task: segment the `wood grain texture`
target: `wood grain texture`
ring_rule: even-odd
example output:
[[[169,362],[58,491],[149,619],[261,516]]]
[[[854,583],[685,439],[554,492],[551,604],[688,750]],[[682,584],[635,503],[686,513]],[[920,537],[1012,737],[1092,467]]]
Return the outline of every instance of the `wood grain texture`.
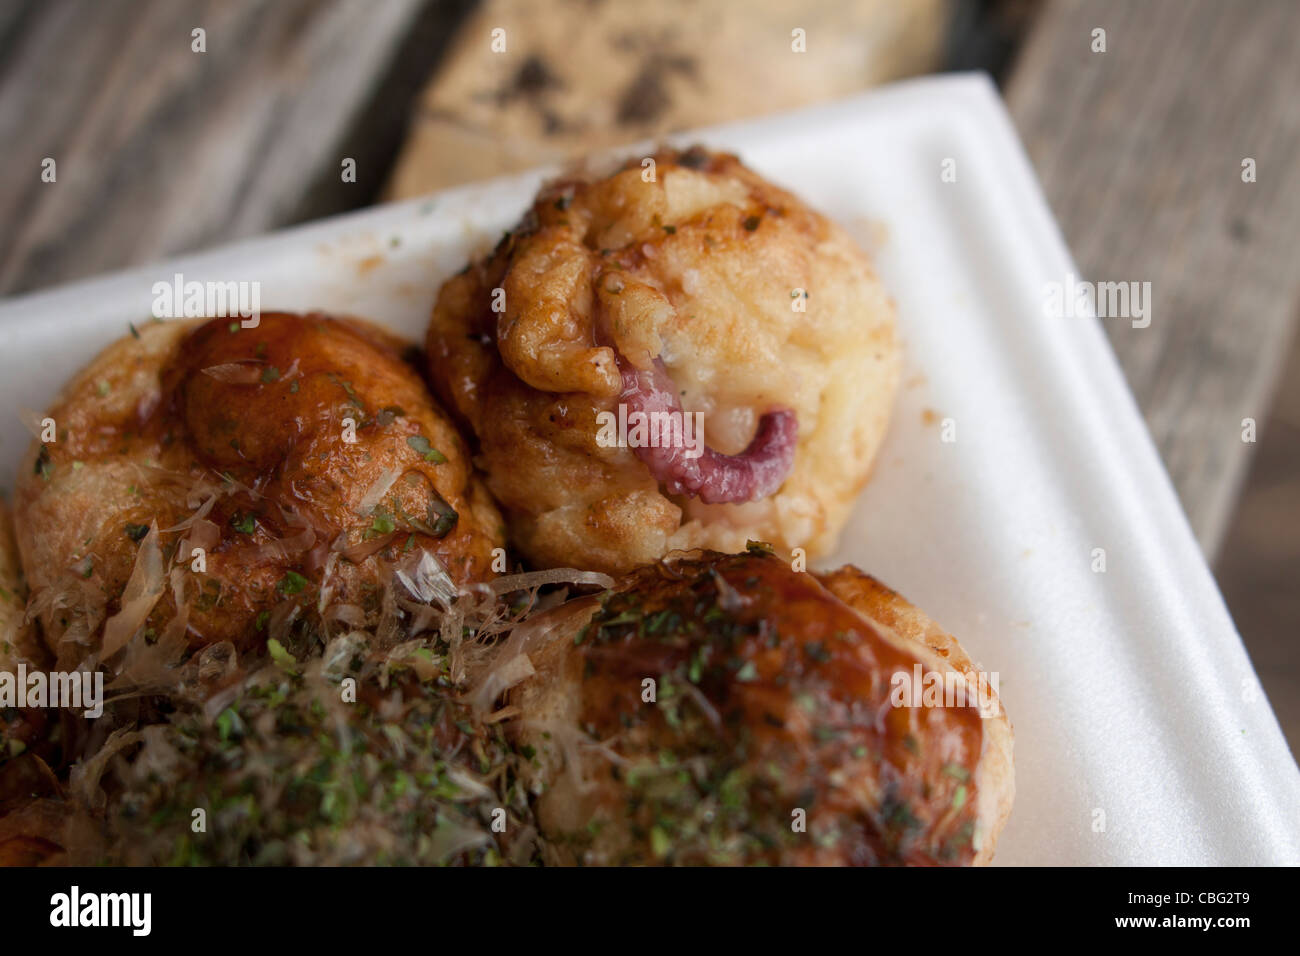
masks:
[[[314,214],[371,201],[379,190],[391,158],[375,154],[374,116],[387,100],[376,98],[397,54],[420,24],[428,25],[428,0],[225,0],[49,0],[28,5],[7,4],[0,20],[0,159],[4,173],[0,187],[0,294],[9,294],[257,233]],[[437,31],[425,40],[418,88],[440,50]],[[358,182],[345,187],[338,172],[344,155],[358,159]],[[57,162],[57,182],[42,183],[40,165],[46,156]],[[388,104],[399,111],[390,148],[395,151],[408,103]],[[191,30],[206,29],[206,54],[191,51]],[[322,202],[321,183],[335,185],[330,202]]]
[[[1051,204],[1085,277],[1097,281],[1143,280],[1152,282],[1153,311],[1150,327],[1135,330],[1126,319],[1107,319],[1104,324],[1205,552],[1213,557],[1221,541],[1254,446],[1241,441],[1242,418],[1264,422],[1300,301],[1300,274],[1293,262],[1300,239],[1300,150],[1300,4],[1285,0],[1227,4],[1211,0],[1058,0],[1045,8],[1011,76],[1007,99]],[[1246,156],[1257,160],[1258,182],[1243,183],[1241,163]],[[1090,52],[1093,28],[1107,30],[1107,53]]]
[[[679,131],[789,109],[849,94],[895,78],[938,68],[950,6],[943,0],[806,0],[798,5],[778,0],[553,0],[544,4],[522,0],[484,0],[466,22],[444,62],[426,90],[387,194],[394,197],[414,196],[456,184],[577,158],[587,153]],[[792,51],[793,30],[804,30],[806,52]],[[504,30],[505,51],[492,50],[493,30]]]
[[[1261,422],[1257,453],[1215,569],[1217,580],[1295,757],[1300,755],[1300,658],[1296,645],[1297,624],[1300,620],[1300,535],[1300,335],[1293,342],[1268,423]]]

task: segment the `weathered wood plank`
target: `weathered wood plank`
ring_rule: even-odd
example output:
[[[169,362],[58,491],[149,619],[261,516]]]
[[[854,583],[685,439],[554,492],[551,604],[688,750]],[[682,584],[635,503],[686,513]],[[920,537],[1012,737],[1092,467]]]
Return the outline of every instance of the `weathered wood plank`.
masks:
[[[467,2],[431,3],[427,0],[274,0],[48,0],[0,22],[0,169],[0,294],[8,294],[267,230],[315,214],[367,203],[377,195],[404,127],[410,102]],[[339,165],[346,154],[358,159],[357,183],[342,184]],[[43,183],[40,177],[44,157],[56,160],[57,182]],[[206,53],[193,52],[191,30],[206,29]],[[393,82],[410,87],[408,95],[389,95]]]
[[[1269,421],[1262,424],[1258,450],[1215,569],[1216,577],[1294,755],[1300,755],[1300,656],[1296,651],[1296,622],[1300,620],[1300,529],[1300,338],[1294,339]]]
[[[1224,534],[1253,446],[1242,442],[1242,418],[1264,421],[1300,301],[1300,272],[1292,263],[1300,240],[1300,62],[1294,51],[1300,31],[1300,6],[1289,0],[1226,4],[1211,0],[1057,0],[1043,11],[1011,76],[1007,99],[1056,215],[1085,276],[1096,281],[1151,281],[1154,313],[1149,328],[1135,329],[1124,319],[1106,320],[1106,328],[1203,548],[1213,557]],[[1242,182],[1242,161],[1249,156],[1257,163],[1258,182]],[[1094,27],[1106,30],[1106,53],[1090,52]]]

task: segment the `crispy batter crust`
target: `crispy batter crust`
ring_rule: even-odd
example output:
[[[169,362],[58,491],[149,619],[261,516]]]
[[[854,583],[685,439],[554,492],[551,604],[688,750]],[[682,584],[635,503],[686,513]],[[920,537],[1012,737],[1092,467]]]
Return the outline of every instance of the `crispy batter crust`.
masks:
[[[827,589],[882,631],[927,648],[943,659],[947,666],[975,680],[980,672],[955,637],[944,630],[922,611],[884,584],[851,564],[818,576]],[[975,859],[975,864],[986,864],[991,860],[997,837],[1009,816],[1014,800],[1013,730],[1004,708],[997,700],[997,716],[984,719],[981,756],[975,772],[975,797],[983,832],[987,835]]]

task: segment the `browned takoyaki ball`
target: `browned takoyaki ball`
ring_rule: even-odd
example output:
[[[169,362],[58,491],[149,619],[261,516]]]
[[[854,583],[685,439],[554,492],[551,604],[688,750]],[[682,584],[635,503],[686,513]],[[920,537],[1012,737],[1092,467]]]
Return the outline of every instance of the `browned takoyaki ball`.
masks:
[[[526,656],[533,673],[512,691],[506,713],[516,715],[517,744],[527,757],[541,835],[551,861],[596,864],[963,864],[988,862],[1014,796],[1011,729],[992,684],[980,695],[979,676],[957,642],[892,591],[850,566],[825,578],[799,571],[757,547],[739,556],[699,552],[636,570],[603,595],[568,604],[528,623],[528,635],[504,653]],[[909,697],[895,676],[919,672],[967,689],[964,696]],[[508,657],[502,669],[528,673]]]
[[[395,564],[427,549],[458,583],[489,577],[493,549],[504,542],[499,514],[472,473],[462,441],[392,339],[361,322],[272,312],[250,329],[231,319],[146,324],[103,352],[70,383],[46,415],[55,427],[54,440],[35,442],[22,468],[13,509],[22,560],[45,642],[60,662],[111,661],[132,640],[195,646],[228,640],[242,649],[265,641],[268,632],[315,623],[331,606],[351,606],[353,616],[377,610]]]

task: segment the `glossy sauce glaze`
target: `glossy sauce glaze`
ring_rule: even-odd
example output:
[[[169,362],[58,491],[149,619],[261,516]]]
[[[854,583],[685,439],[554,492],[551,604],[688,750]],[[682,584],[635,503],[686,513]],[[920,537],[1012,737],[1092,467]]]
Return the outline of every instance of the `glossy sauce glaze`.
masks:
[[[618,757],[589,756],[584,781],[571,789],[562,772],[546,781],[539,805],[544,834],[579,861],[593,863],[964,864],[975,858],[976,773],[983,742],[982,719],[974,704],[950,707],[892,706],[890,677],[921,662],[930,671],[937,659],[885,635],[825,589],[813,574],[797,573],[775,556],[758,550],[743,555],[713,555],[644,568],[627,576],[601,602],[558,666],[561,690],[579,697],[569,712],[583,736]],[[646,678],[655,680],[657,701],[644,701]],[[545,748],[544,737],[526,730],[530,745]],[[798,810],[805,814],[805,833],[793,827]],[[559,802],[577,799],[582,809],[571,813]]]

